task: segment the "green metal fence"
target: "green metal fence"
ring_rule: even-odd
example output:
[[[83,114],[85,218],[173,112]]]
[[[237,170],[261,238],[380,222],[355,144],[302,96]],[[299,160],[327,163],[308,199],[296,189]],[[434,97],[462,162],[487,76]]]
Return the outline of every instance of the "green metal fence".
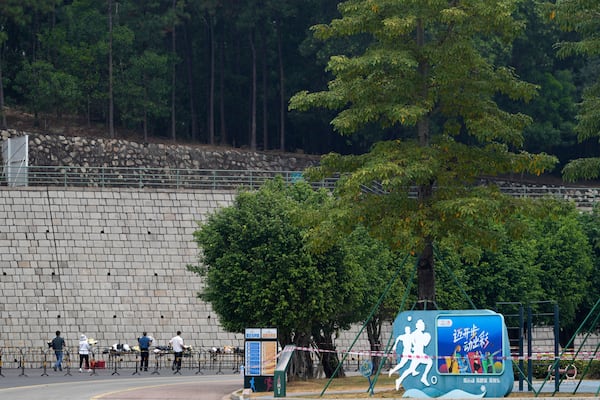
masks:
[[[4,166],[0,171],[0,186],[47,186],[70,187],[118,187],[140,189],[161,189],[216,190],[235,190],[239,188],[257,189],[267,180],[280,176],[287,182],[294,182],[303,179],[303,173],[299,171],[241,170],[187,169],[123,167],[56,166]],[[512,196],[536,198],[550,196],[574,201],[580,209],[590,210],[600,199],[600,187],[575,187],[530,185],[518,183],[507,183],[500,186],[501,191]],[[312,187],[333,190],[338,177],[332,177],[318,182],[311,182]],[[364,186],[363,192],[386,195],[385,189],[376,182],[368,187]],[[409,197],[416,197],[416,187],[409,188]]]
[[[302,171],[236,170],[177,169],[165,168],[102,167],[37,166],[17,167],[3,167],[0,177],[0,186],[50,186],[73,187],[112,187],[166,189],[215,190],[234,190],[240,187],[254,189],[259,187],[267,180],[280,176],[287,182],[294,182],[302,178]],[[312,183],[314,187],[333,188],[335,179]]]

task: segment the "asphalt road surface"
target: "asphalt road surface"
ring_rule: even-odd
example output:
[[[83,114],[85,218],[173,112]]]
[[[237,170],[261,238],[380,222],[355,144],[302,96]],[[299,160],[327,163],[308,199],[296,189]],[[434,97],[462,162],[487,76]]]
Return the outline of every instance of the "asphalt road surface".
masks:
[[[120,371],[119,375],[111,375],[110,371],[92,375],[75,371],[69,377],[60,372],[49,371],[47,376],[41,376],[39,370],[29,370],[24,376],[20,370],[9,370],[3,369],[0,378],[0,399],[5,400],[131,400],[135,399],[162,400],[186,400],[190,399],[217,400],[228,398],[230,394],[243,386],[242,378],[238,374],[218,375],[197,375],[192,372],[184,372],[180,375],[174,375],[166,372],[160,375],[153,375],[147,372],[140,374],[132,375],[132,371]]]

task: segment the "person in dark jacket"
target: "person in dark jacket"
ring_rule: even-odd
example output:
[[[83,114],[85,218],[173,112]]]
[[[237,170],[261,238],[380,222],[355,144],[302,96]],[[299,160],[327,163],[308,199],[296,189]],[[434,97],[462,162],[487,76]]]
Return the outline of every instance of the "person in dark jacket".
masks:
[[[138,338],[138,342],[140,350],[141,361],[140,362],[140,370],[146,371],[148,370],[149,348],[152,343],[152,337],[147,336],[147,332],[143,332],[142,336]]]
[[[65,347],[65,343],[64,339],[60,336],[61,332],[57,329],[55,338],[49,343],[50,348],[54,350],[56,357],[56,361],[53,367],[54,371],[58,370],[62,371],[63,349]]]

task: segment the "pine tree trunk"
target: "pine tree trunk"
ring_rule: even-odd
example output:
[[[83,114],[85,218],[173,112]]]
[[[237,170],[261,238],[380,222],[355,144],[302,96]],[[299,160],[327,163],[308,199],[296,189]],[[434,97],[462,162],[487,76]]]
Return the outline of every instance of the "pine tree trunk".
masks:
[[[175,62],[173,62],[172,69],[171,108],[171,137],[174,142],[176,141],[176,117],[175,113],[176,91],[176,67]],[[172,52],[174,55],[177,53],[176,48],[176,29],[175,18],[172,27]],[[172,5],[174,13],[175,12],[176,6],[176,0],[173,0]]]
[[[269,144],[268,121],[268,85],[267,78],[268,74],[267,65],[267,51],[266,40],[265,35],[262,35],[262,77],[262,107],[263,141],[263,150],[268,150]]]
[[[198,122],[198,118],[196,110],[195,97],[194,84],[193,71],[192,48],[191,40],[188,34],[189,24],[184,31],[186,47],[185,57],[187,77],[188,84],[189,98],[190,122],[191,126],[191,130],[190,134],[193,141],[199,141]]]
[[[0,119],[1,117],[0,124],[0,128],[6,130],[7,128],[7,123],[6,114],[4,110],[4,105],[5,101],[4,96],[3,74],[1,65],[2,63],[2,59],[0,56]],[[1,49],[0,49],[1,52],[3,50]]]
[[[109,105],[109,114],[108,118],[109,130],[109,138],[115,138],[114,121],[114,109],[113,86],[113,56],[112,52],[113,36],[112,9],[112,0],[108,0],[108,13],[109,35],[108,62],[108,81],[109,91],[108,95]]]
[[[219,72],[220,70],[219,83],[220,96],[219,103],[220,125],[220,143],[224,145],[228,143],[228,139],[226,122],[225,113],[225,79],[224,75],[225,67],[225,41],[223,37],[220,43],[220,48],[219,61],[220,65]]]
[[[251,105],[250,118],[251,121],[250,126],[250,149],[255,151],[257,147],[256,136],[256,110],[257,108],[256,103],[257,95],[256,97],[257,87],[257,79],[256,52],[253,34],[251,30],[249,37],[252,59],[252,74],[251,83],[252,87],[251,92],[251,97],[250,101]]]
[[[279,126],[280,146],[279,146],[281,151],[285,151],[285,146],[286,128],[285,124],[286,110],[285,85],[285,79],[283,63],[282,44],[282,37],[280,25],[278,20],[276,24],[277,31],[278,49],[279,71],[279,106],[280,122]]]
[[[210,67],[209,90],[209,99],[208,122],[209,144],[214,145],[215,143],[215,120],[214,116],[215,90],[215,56],[214,33],[213,20],[208,12],[206,16],[208,25],[209,35]]]
[[[435,284],[434,256],[433,249],[433,243],[428,239],[426,245],[419,259],[417,272],[418,288],[418,309],[437,309],[436,303]]]

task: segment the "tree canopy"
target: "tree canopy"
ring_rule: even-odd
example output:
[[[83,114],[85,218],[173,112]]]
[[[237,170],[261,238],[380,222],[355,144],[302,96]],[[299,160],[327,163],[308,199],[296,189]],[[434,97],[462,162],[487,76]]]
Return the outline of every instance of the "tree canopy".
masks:
[[[248,326],[278,326],[283,345],[291,343],[294,337],[310,337],[312,325],[336,318],[331,313],[334,305],[326,294],[335,290],[331,279],[337,272],[334,260],[339,252],[335,250],[319,257],[314,257],[304,249],[302,230],[292,220],[300,207],[326,201],[324,194],[314,193],[308,185],[300,184],[288,187],[280,180],[266,185],[256,192],[240,192],[233,206],[225,208],[214,214],[193,234],[202,251],[201,263],[206,267],[206,288],[201,294],[202,298],[212,304],[213,308],[220,316],[223,327],[229,331],[242,332]],[[337,290],[340,301],[337,306],[353,303],[345,298],[344,281],[351,281],[346,275],[342,275]]]
[[[535,95],[535,86],[519,80],[510,67],[495,65],[479,44],[492,37],[508,45],[523,26],[513,16],[517,2],[510,0],[486,2],[430,2],[349,0],[338,5],[342,16],[327,25],[317,25],[313,29],[320,39],[366,35],[370,38],[369,46],[359,54],[340,54],[330,58],[328,68],[334,76],[324,91],[298,93],[291,99],[290,108],[303,110],[318,106],[339,110],[331,124],[342,134],[352,134],[366,124],[377,123],[384,127],[393,127],[398,133],[398,139],[376,143],[368,154],[357,156],[327,155],[312,172],[316,178],[341,172],[334,218],[337,224],[322,223],[318,236],[326,237],[340,233],[339,227],[351,228],[357,222],[364,223],[374,236],[387,241],[392,247],[420,254],[419,275],[419,300],[435,303],[435,282],[433,266],[433,242],[441,242],[468,258],[479,257],[482,248],[495,247],[506,226],[498,225],[527,206],[526,202],[502,195],[493,185],[476,185],[480,176],[516,172],[541,173],[553,167],[557,160],[545,154],[532,154],[518,150],[523,142],[522,130],[531,119],[519,112],[513,113],[501,109],[495,99],[498,95],[527,100]],[[381,193],[364,191],[374,183],[380,186]]]
[[[525,128],[523,142],[528,152],[547,152],[559,156],[561,168],[568,160],[596,155],[600,147],[594,140],[576,143],[575,116],[582,89],[597,79],[598,65],[592,52],[584,58],[561,50],[561,59],[553,46],[557,43],[577,43],[581,37],[593,38],[594,22],[575,30],[560,30],[558,22],[568,17],[560,4],[553,14],[543,7],[545,0],[525,0],[477,4],[432,2],[417,4],[391,1],[347,2],[324,0],[235,1],[227,0],[122,0],[118,1],[63,0],[25,1],[9,0],[0,4],[0,106],[10,117],[0,125],[13,127],[15,110],[33,114],[37,124],[33,129],[81,126],[146,141],[155,138],[175,141],[323,154],[332,151],[357,154],[366,152],[374,142],[411,136],[419,114],[429,113],[432,132],[453,131],[465,135],[462,124],[474,133],[478,126],[502,127],[503,117],[522,125],[531,117],[533,122]],[[347,93],[347,100],[330,96],[327,103],[343,105],[337,118],[334,110],[312,108],[309,113],[286,109],[290,96],[304,89],[314,93],[322,90],[335,74],[336,94]],[[387,46],[399,38],[408,38],[417,20],[426,30],[422,52],[407,46]],[[491,97],[505,112],[468,113],[468,103]],[[407,95],[414,88],[417,63],[436,80],[423,82],[420,100]],[[335,117],[337,130],[358,129],[359,134],[337,136],[329,123]],[[352,84],[350,66],[366,73]],[[318,36],[330,38],[326,41],[316,40],[308,28],[316,23]],[[360,101],[362,94],[373,99],[374,108]],[[463,72],[450,68],[457,60],[464,64]],[[442,45],[436,54],[429,51],[435,43]],[[538,96],[531,100],[533,86],[538,86]],[[514,85],[516,78],[533,84]],[[355,103],[345,111],[348,99]],[[582,20],[593,15],[593,7]],[[593,102],[588,115],[593,118]],[[341,70],[350,75],[342,79]]]
[[[600,38],[597,34],[600,30],[600,3],[587,0],[564,0],[557,2],[550,12],[550,18],[555,19],[563,29],[579,33],[579,40],[564,40],[558,43],[558,52],[560,56],[582,55],[596,59],[600,54]],[[598,70],[596,67],[596,76],[587,83],[579,108],[576,130],[580,141],[588,141],[592,139],[600,140],[600,80],[597,75]],[[592,179],[600,177],[600,157],[589,157],[571,160],[563,170],[563,175],[566,180],[573,181],[580,179]]]

